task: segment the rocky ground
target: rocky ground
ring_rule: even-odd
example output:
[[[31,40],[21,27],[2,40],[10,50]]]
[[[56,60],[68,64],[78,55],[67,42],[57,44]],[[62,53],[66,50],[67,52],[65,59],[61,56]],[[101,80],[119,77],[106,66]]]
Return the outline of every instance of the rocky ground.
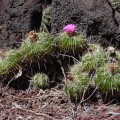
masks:
[[[0,120],[119,120],[120,118],[120,107],[119,103],[113,104],[111,104],[112,102],[105,104],[103,104],[101,100],[94,102],[87,102],[81,105],[80,106],[79,102],[71,102],[69,98],[64,92],[62,89],[54,88],[44,90],[33,87],[29,87],[29,88],[23,91],[24,90],[16,90],[13,88],[8,88],[5,90],[6,89],[2,89],[6,87],[1,84],[0,86],[1,90],[0,97]]]

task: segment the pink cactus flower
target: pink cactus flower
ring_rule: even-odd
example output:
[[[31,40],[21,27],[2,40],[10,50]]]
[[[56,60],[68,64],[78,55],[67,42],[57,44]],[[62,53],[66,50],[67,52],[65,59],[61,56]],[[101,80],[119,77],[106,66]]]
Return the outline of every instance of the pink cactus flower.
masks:
[[[75,33],[76,27],[74,24],[70,24],[66,25],[63,29],[64,31],[70,35],[73,35]]]

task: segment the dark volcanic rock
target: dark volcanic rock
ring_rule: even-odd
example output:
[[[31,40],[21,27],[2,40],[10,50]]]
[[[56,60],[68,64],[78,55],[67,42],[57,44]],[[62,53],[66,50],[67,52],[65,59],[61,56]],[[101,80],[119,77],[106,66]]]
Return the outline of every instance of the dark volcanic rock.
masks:
[[[73,23],[77,25],[79,30],[85,34],[87,38],[92,37],[92,43],[94,40],[94,42],[96,41],[100,43],[105,44],[106,42],[106,46],[112,40],[117,44],[119,42],[120,32],[119,26],[120,22],[120,13],[114,14],[116,13],[114,9],[113,10],[108,0],[53,0],[53,5],[52,22],[52,33],[54,33],[55,34],[61,32],[63,27],[64,26],[69,23]]]
[[[34,29],[35,30],[39,30],[40,25],[42,16],[42,6],[41,1],[43,0],[0,0],[0,44],[1,42],[0,47],[3,48],[7,48],[15,47],[19,44],[17,43],[20,42],[27,32]]]

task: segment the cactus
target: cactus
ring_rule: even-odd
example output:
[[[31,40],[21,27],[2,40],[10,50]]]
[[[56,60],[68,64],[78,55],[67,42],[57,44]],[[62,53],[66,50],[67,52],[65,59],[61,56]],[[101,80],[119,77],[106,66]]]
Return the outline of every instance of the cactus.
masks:
[[[70,73],[73,75],[77,75],[78,74],[79,75],[82,71],[82,64],[83,63],[79,62],[75,64],[70,68]]]
[[[87,45],[85,39],[83,35],[79,34],[76,33],[76,35],[70,36],[65,32],[63,33],[61,33],[58,38],[58,43],[59,51],[65,53],[76,53],[77,52],[78,53],[83,51],[83,49],[87,47]]]
[[[37,75],[36,73],[32,79],[32,85],[35,86],[42,88],[46,88],[48,85],[49,79],[47,75],[43,73],[37,73]]]
[[[113,62],[116,63],[116,61],[119,65],[120,63],[120,52],[115,49],[115,48],[110,46],[110,48],[109,46],[106,53],[107,57],[107,58],[109,62]]]
[[[80,98],[81,94],[84,90],[84,89],[87,85],[88,81],[89,83],[89,79],[85,74],[81,74],[79,75],[73,75],[72,78],[74,80],[70,80],[70,76],[68,77],[67,78],[67,86],[64,87],[64,90],[68,96],[69,95],[71,98],[75,99],[73,98]]]
[[[67,94],[72,98],[78,98],[82,95],[81,94],[86,86],[89,86],[88,89],[92,87],[97,87],[101,90],[103,90],[100,92],[113,91],[120,91],[120,66],[119,62],[120,56],[119,52],[114,50],[105,52],[99,45],[91,44],[90,44],[88,49],[88,53],[85,54],[82,58],[81,62],[80,62],[76,64],[71,67],[70,72],[67,77],[67,85],[64,89]],[[109,57],[107,56],[108,54],[111,55],[111,51],[113,55],[114,52],[115,54],[114,58],[118,61],[115,61],[111,63],[109,63]],[[91,75],[92,70],[96,71],[92,74],[92,78]]]
[[[51,28],[51,18],[52,8],[53,7],[49,6],[45,9],[44,9],[43,13],[42,18],[40,29],[40,31],[49,32],[50,32]]]
[[[118,51],[116,51],[116,58],[119,64],[120,64],[120,52]]]
[[[120,91],[120,52],[116,51],[114,47],[108,47],[108,49],[106,53],[103,48],[98,45],[94,44],[87,44],[84,37],[80,34],[74,31],[77,30],[73,24],[74,29],[68,29],[71,25],[71,24],[66,27],[65,26],[66,32],[60,34],[58,38],[57,45],[58,45],[56,51],[57,49],[59,53],[69,53],[67,54],[75,53],[79,54],[81,51],[82,53],[85,48],[88,48],[87,54],[86,52],[82,57],[82,59],[78,63],[71,66],[66,78],[66,86],[64,87],[64,91],[72,98],[80,98],[84,92],[84,90],[88,90],[91,86],[93,87],[98,86],[99,89],[106,92],[107,91]],[[55,52],[56,47],[54,43],[54,38],[51,34],[43,32],[37,33],[35,31],[31,31],[28,35],[24,42],[23,41],[19,50],[12,50],[8,51],[4,55],[2,49],[0,52],[0,77],[6,75],[9,79],[10,73],[15,73],[15,75],[17,70],[18,72],[18,66],[24,65],[29,62],[27,61],[33,61],[33,64],[29,67],[33,69],[33,73],[37,71],[38,71],[36,64],[34,64],[34,62],[38,63],[39,62],[43,63],[43,59],[44,60],[48,62],[52,60],[52,56]],[[47,75],[43,73],[37,73],[32,79],[32,85],[42,88],[46,88],[49,84],[49,79]],[[65,60],[63,62],[61,58],[60,59],[63,66],[67,63]],[[44,67],[39,66],[43,69],[38,69],[43,71]],[[29,74],[28,71],[24,74]],[[65,73],[68,70],[66,69]],[[50,70],[48,68],[48,70],[46,72]]]
[[[95,84],[98,86],[100,86],[98,87],[104,91],[108,91],[112,90],[112,91],[114,90],[119,91],[120,89],[120,72],[119,65],[116,63],[106,63],[106,64],[98,69],[95,76]]]
[[[79,94],[81,93],[77,91],[80,91],[78,89],[78,85],[77,87],[73,81],[67,81],[67,86],[64,87],[64,90],[67,95],[71,98],[73,98],[73,99],[78,97],[78,93]]]
[[[113,8],[116,9],[120,9],[120,1],[118,0],[108,0],[110,1]]]
[[[87,53],[83,56],[81,61],[82,63],[83,70],[88,71],[95,69],[99,67],[107,61],[107,59],[103,49],[99,46],[97,45],[91,44],[90,46],[89,44],[88,52],[89,53]]]
[[[45,56],[51,54],[52,54],[52,53],[54,49],[54,40],[53,36],[47,33],[43,32],[39,33],[37,35],[37,41],[33,42],[32,43],[29,37],[24,41],[23,42],[21,45],[20,50],[26,61],[27,60],[34,60],[32,59],[36,60],[36,57],[40,56],[38,57],[41,59],[45,59]]]
[[[64,89],[67,95],[68,94],[71,98],[75,99],[73,98],[80,98],[81,94],[88,84],[89,82],[89,77],[88,73],[84,72],[81,71],[81,63],[79,63],[71,67],[70,73],[67,75],[67,86],[64,87]]]
[[[20,65],[22,61],[22,57],[19,51],[15,50],[9,50],[9,51],[5,53],[5,57],[4,58],[0,60],[0,75],[4,75],[5,74],[6,75],[13,71],[15,69]]]

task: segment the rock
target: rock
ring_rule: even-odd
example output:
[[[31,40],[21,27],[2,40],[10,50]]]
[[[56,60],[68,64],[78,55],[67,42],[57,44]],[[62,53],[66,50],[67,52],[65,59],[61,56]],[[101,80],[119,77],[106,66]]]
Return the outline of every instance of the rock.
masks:
[[[4,0],[0,0],[0,34],[0,48],[2,48],[4,49],[17,47],[19,45],[18,43],[24,38],[26,33],[32,30],[39,30],[42,16],[42,0]]]
[[[91,42],[97,42],[107,46],[113,39],[113,43],[118,44],[116,43],[120,43],[119,41],[120,31],[119,27],[120,21],[119,23],[120,17],[120,13],[114,14],[116,13],[115,11],[108,0],[64,0],[53,0],[52,22],[52,26],[51,24],[53,34],[57,34],[57,33],[61,32],[64,26],[69,23],[73,23],[77,25],[79,31],[80,31],[84,34],[85,34],[88,39],[91,38],[92,38]]]

